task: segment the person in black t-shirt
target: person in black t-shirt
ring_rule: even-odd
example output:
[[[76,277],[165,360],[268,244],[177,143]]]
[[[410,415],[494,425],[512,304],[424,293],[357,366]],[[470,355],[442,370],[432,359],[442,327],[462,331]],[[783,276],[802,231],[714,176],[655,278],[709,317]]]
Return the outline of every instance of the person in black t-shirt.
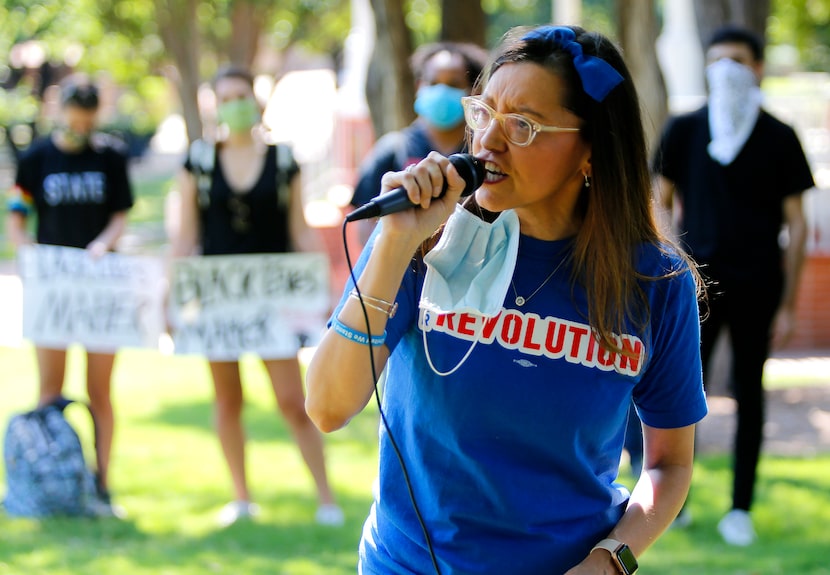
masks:
[[[220,71],[214,80],[220,139],[215,145],[201,140],[194,141],[179,180],[180,208],[178,230],[173,241],[172,257],[183,257],[199,253],[205,255],[224,254],[281,253],[293,251],[323,251],[320,239],[304,219],[299,168],[292,157],[285,160],[287,146],[266,144],[260,129],[261,111],[253,92],[253,78],[247,70],[231,67]],[[322,437],[306,414],[304,393],[298,360],[294,358],[264,361],[281,412],[289,426],[317,487],[319,502],[316,519],[319,524],[336,526],[343,523],[343,513],[336,504],[328,482]],[[241,420],[243,393],[238,361],[209,361],[215,391],[217,432],[232,479],[235,498],[220,511],[219,522],[224,526],[255,515],[258,509],[251,501],[245,466],[245,438]]]
[[[358,179],[351,202],[354,207],[359,207],[376,197],[380,192],[382,176],[387,172],[401,170],[422,160],[433,150],[447,156],[464,151],[466,130],[461,102],[461,97],[469,94],[487,59],[487,52],[475,44],[447,42],[424,44],[414,52],[409,64],[415,77],[417,91],[415,105],[417,119],[403,130],[390,132],[381,137],[361,164]],[[372,221],[360,224],[364,242],[373,226]]]
[[[98,89],[86,77],[72,75],[61,87],[61,126],[47,138],[34,143],[19,160],[15,184],[10,194],[7,230],[10,239],[16,248],[32,242],[27,232],[27,218],[32,215],[37,216],[36,243],[84,248],[95,258],[114,249],[126,226],[127,214],[134,201],[128,178],[126,155],[113,139],[95,132],[99,102]],[[110,383],[115,354],[87,352],[87,389],[91,410],[96,420],[98,467],[97,474],[98,488],[102,504],[98,510],[104,515],[116,512],[110,503],[108,478],[109,464],[113,438],[114,418],[110,394]],[[65,372],[66,350],[36,347],[40,378],[39,405],[46,405],[62,394]]]
[[[802,208],[802,193],[815,185],[805,155],[794,131],[762,109],[759,84],[763,70],[763,47],[760,39],[747,30],[729,26],[716,31],[707,49],[708,104],[701,109],[672,119],[666,125],[654,163],[658,201],[669,210],[677,199],[677,233],[710,281],[708,313],[701,323],[701,351],[705,370],[720,330],[728,327],[731,343],[732,383],[737,404],[737,429],[734,446],[734,473],[732,509],[717,526],[727,544],[750,545],[756,538],[750,515],[764,426],[763,367],[772,347],[784,346],[794,331],[796,296],[803,259],[807,230]],[[788,244],[782,251],[778,243],[782,226],[788,230]]]

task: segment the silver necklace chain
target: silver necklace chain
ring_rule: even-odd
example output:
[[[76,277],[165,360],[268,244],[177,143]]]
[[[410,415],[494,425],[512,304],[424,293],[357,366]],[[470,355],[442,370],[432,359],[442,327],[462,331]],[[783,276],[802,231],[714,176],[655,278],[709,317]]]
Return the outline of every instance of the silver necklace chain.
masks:
[[[518,295],[513,279],[511,277],[511,284],[515,297],[515,302],[516,306],[521,307],[524,305],[542,289],[555,274],[565,261],[564,257],[554,269],[536,289],[528,296],[526,298]]]

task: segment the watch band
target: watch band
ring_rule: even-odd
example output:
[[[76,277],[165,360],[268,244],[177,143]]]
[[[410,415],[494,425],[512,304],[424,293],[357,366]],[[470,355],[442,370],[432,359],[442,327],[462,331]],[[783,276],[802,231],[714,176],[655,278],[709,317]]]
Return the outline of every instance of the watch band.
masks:
[[[638,564],[636,559],[630,549],[625,543],[612,539],[603,539],[592,548],[591,552],[597,549],[603,549],[609,552],[616,567],[621,575],[631,575],[637,570]]]

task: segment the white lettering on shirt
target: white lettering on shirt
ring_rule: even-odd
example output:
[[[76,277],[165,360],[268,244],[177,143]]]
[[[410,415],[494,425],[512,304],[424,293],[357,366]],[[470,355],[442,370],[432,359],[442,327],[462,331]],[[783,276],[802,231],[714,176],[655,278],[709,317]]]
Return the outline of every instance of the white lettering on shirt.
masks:
[[[463,313],[437,314],[420,309],[419,325],[422,330],[445,333],[460,339],[488,344],[496,343],[507,349],[516,350],[531,356],[542,356],[551,359],[564,359],[568,362],[606,371],[615,371],[623,375],[636,376],[641,372],[646,350],[640,338],[631,334],[613,335],[615,344],[626,353],[613,352],[604,348],[589,325],[548,316],[543,318],[536,314],[504,309],[497,316],[485,318],[473,314]]]
[[[105,200],[105,174],[101,172],[82,172],[78,173],[53,173],[45,177],[43,182],[44,196],[45,202],[51,206],[74,204],[103,204]]]

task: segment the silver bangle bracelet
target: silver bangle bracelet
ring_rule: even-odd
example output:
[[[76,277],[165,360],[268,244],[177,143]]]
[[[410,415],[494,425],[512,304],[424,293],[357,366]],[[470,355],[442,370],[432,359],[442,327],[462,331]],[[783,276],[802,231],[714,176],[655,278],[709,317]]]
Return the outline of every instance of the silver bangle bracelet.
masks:
[[[350,297],[362,302],[366,306],[381,312],[388,316],[391,319],[396,313],[398,306],[398,302],[389,302],[385,300],[364,294],[360,294],[353,288],[350,293]]]

